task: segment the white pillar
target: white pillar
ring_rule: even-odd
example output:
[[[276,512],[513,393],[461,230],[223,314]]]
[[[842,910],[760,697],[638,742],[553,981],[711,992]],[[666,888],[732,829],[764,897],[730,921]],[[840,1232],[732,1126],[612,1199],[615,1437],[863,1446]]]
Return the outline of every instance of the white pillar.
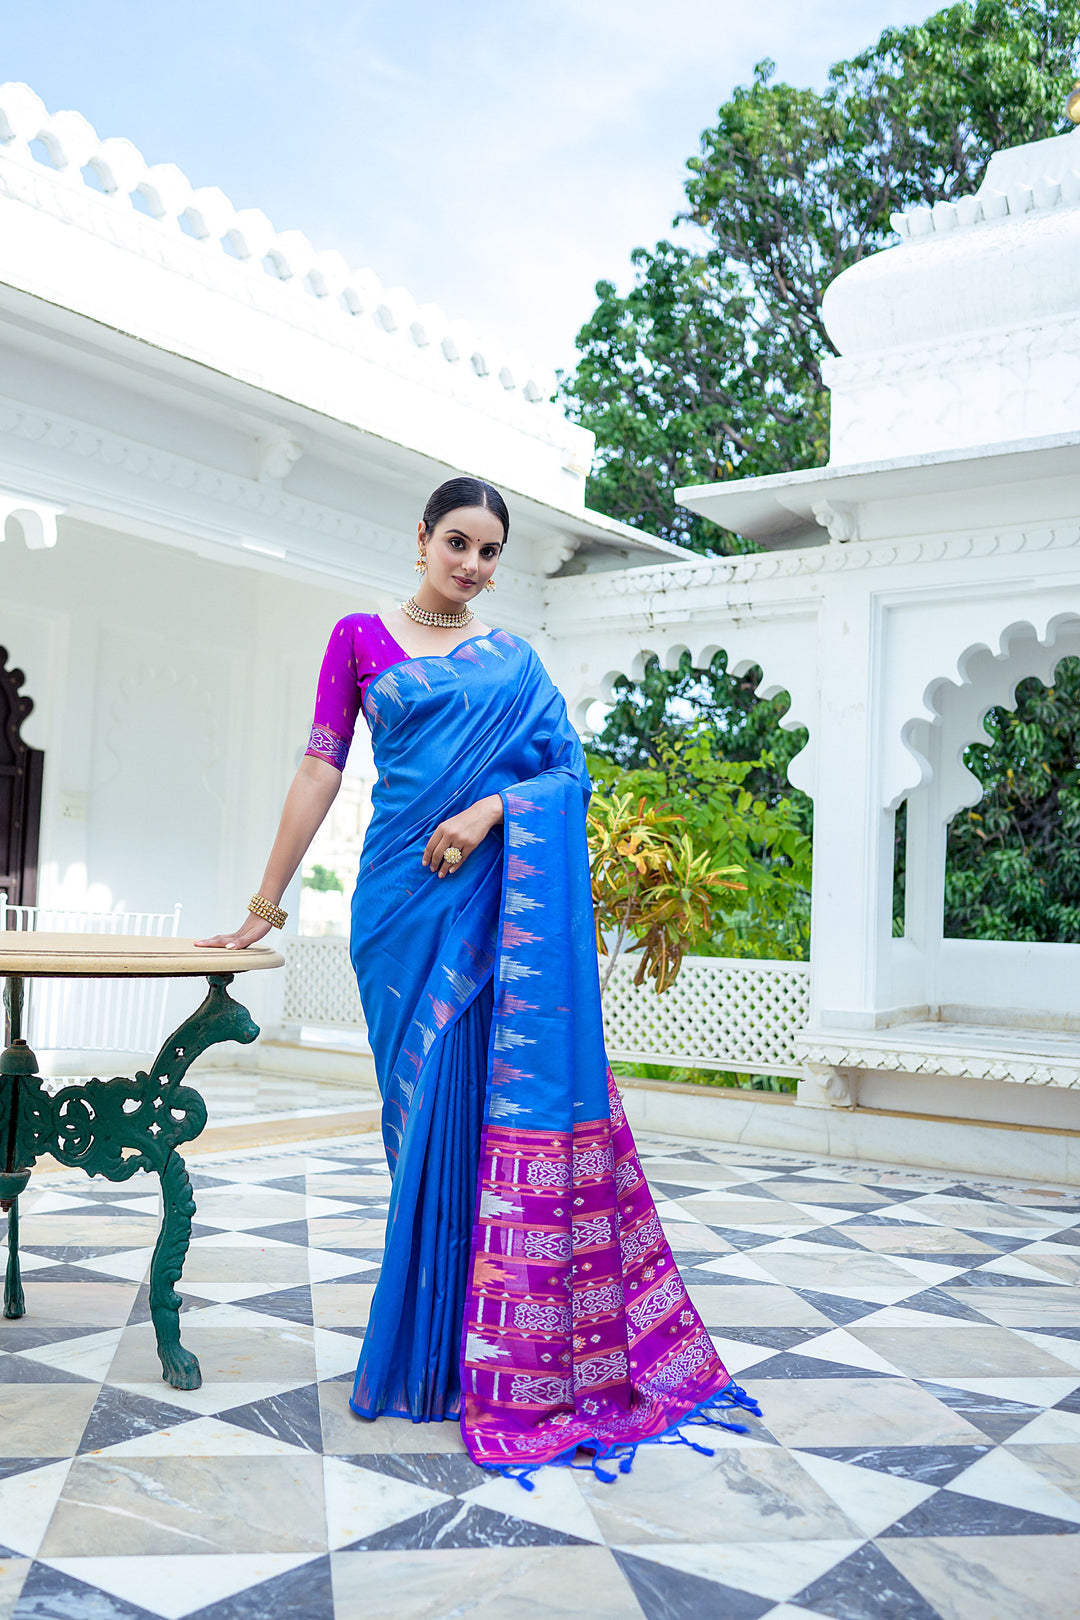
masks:
[[[914,954],[917,976],[909,979],[909,998],[917,1004],[910,1008],[914,1015],[935,1018],[942,999],[940,978],[943,931],[944,889],[948,819],[944,811],[941,763],[943,739],[940,727],[926,727],[928,737],[925,749],[932,774],[928,780],[910,794],[907,803],[907,826],[905,850],[905,900],[904,937],[908,952]]]
[[[814,867],[812,897],[811,1024],[819,1028],[873,1029],[888,1010],[894,815],[882,808],[878,695],[882,680],[884,623],[880,606],[873,596],[846,582],[823,603],[819,621],[819,668],[822,680],[814,820]]]

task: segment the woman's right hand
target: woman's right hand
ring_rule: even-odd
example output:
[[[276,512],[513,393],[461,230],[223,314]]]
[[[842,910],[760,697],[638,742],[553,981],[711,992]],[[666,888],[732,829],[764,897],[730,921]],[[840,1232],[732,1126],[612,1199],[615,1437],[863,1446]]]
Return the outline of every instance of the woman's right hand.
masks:
[[[243,925],[232,934],[222,934],[193,941],[194,946],[221,949],[242,949],[253,945],[263,938],[270,930],[271,924],[264,919],[250,913]]]

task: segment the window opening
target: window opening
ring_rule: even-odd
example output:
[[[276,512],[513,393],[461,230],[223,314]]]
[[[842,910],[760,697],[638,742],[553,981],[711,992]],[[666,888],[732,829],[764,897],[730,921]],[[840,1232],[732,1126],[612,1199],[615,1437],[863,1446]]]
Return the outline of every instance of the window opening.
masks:
[[[904,938],[906,931],[906,869],[908,800],[904,799],[895,811],[894,824],[892,905],[892,938]]]
[[[945,937],[954,938],[1080,944],[1080,658],[1070,655],[1059,662],[1050,686],[1033,676],[1018,683],[1015,708],[994,707],[984,722],[991,743],[969,745],[963,759],[985,789],[979,803],[955,817],[948,830],[945,885]]]

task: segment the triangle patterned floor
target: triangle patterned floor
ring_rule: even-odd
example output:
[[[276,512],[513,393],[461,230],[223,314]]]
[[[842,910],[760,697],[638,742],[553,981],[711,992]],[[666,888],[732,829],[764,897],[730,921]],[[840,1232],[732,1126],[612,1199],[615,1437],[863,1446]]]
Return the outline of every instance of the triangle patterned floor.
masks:
[[[607,1486],[586,1473],[549,1469],[531,1494],[472,1465],[455,1426],[358,1421],[346,1405],[379,1263],[389,1184],[379,1142],[370,1137],[197,1159],[193,1176],[198,1210],[183,1282],[185,1339],[203,1360],[203,1389],[184,1395],[161,1383],[146,1302],[146,1278],[158,1215],[151,1181],[106,1188],[78,1176],[38,1178],[21,1201],[27,1316],[0,1324],[0,1620],[48,1616],[115,1620],[531,1620],[544,1615],[579,1620],[1075,1620],[1080,1565],[1080,1197],[1062,1189],[1013,1186],[655,1137],[638,1143],[668,1234],[696,1303],[729,1368],[759,1399],[765,1416],[744,1435],[693,1430],[712,1457],[678,1446],[643,1448],[632,1473]]]

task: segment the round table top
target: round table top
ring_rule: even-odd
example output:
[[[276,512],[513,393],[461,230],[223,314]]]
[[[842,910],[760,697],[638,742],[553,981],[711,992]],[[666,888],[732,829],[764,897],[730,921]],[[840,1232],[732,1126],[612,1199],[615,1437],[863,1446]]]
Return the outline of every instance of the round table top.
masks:
[[[284,966],[284,957],[270,947],[258,946],[231,950],[196,947],[191,939],[103,934],[57,933],[9,930],[0,932],[0,976],[79,978],[131,978],[199,976],[215,973],[233,973]]]

